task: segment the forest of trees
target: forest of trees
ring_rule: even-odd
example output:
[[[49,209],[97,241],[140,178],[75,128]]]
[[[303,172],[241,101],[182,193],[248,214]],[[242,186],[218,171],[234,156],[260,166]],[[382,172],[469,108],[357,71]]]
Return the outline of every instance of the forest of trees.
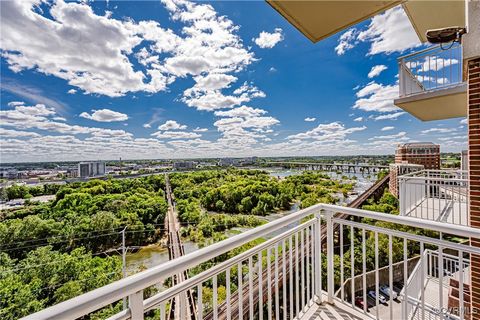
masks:
[[[164,221],[167,208],[164,191],[165,180],[163,175],[152,175],[147,177],[126,179],[93,180],[62,185],[47,185],[39,187],[13,186],[1,191],[7,199],[26,198],[48,194],[55,195],[55,199],[47,203],[28,203],[21,209],[0,211],[0,297],[0,319],[16,319],[78,295],[121,278],[121,259],[113,253],[122,241],[120,231],[126,228],[128,246],[142,246],[159,242],[164,235]],[[294,202],[299,202],[302,208],[320,202],[333,203],[353,189],[354,183],[344,180],[336,181],[321,173],[306,172],[300,175],[278,179],[261,170],[210,170],[188,173],[173,173],[170,177],[182,226],[182,235],[202,245],[225,239],[227,230],[237,227],[251,228],[266,222],[262,217],[271,213],[289,209]],[[120,308],[117,303],[112,308],[103,310],[90,318],[101,318]],[[245,246],[217,259],[224,259],[249,247]],[[190,271],[195,272],[202,270],[200,266]]]

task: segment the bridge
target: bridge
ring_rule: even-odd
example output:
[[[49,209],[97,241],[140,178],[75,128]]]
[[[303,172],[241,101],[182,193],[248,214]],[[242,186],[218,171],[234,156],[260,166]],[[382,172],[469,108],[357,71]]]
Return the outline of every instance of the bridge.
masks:
[[[168,243],[169,259],[172,260],[182,256],[185,254],[179,233],[180,224],[175,206],[174,196],[171,187],[168,174],[165,174],[165,193],[168,205],[168,209],[165,219],[165,224],[168,236]],[[187,290],[186,292],[177,296],[172,300],[172,304],[169,310],[168,319],[189,319],[196,320],[197,311],[196,310],[194,297],[191,290]],[[174,286],[188,279],[188,273],[185,271],[173,276],[172,280]]]
[[[286,168],[297,168],[307,170],[329,171],[334,172],[357,173],[376,173],[383,170],[387,170],[390,168],[385,165],[370,164],[348,163],[323,163],[319,162],[315,163],[309,162],[279,162],[274,161],[265,163],[269,166],[278,166]]]

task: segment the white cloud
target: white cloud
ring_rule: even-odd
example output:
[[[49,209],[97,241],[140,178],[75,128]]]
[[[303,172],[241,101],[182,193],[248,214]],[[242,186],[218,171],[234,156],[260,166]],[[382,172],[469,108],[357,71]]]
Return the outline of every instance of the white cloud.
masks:
[[[160,131],[153,133],[150,135],[154,136],[159,139],[192,139],[201,137],[201,135],[197,133],[180,131],[165,131],[161,132]]]
[[[377,66],[373,66],[368,74],[368,78],[372,78],[377,76],[382,72],[387,69],[387,66],[383,65],[375,65]]]
[[[363,30],[359,30],[352,28],[345,32],[339,39],[335,50],[338,55],[344,54],[347,50],[351,49],[361,42],[369,42],[370,46],[368,54],[372,55],[382,53],[389,54],[395,52],[401,52],[420,45],[420,42],[409,20],[401,6],[399,6],[388,10],[381,14],[374,16],[371,20],[369,25]]]
[[[405,137],[407,133],[403,131],[396,134],[380,136],[375,136],[371,138],[367,139],[370,141],[383,140],[397,140],[397,139]]]
[[[357,34],[358,36],[358,32],[355,28],[351,28],[342,34],[339,39],[339,44],[335,47],[335,51],[338,55],[342,55],[348,50],[354,47],[356,45],[354,44]]]
[[[419,39],[402,7],[400,6],[388,10],[384,13],[373,17],[367,29],[360,32],[357,38],[360,41],[367,41],[371,43],[369,54],[389,53],[396,52],[401,52],[420,45]]]
[[[383,85],[372,81],[356,93],[357,99],[354,104],[353,108],[371,112],[390,112],[400,110],[393,103],[394,98],[398,96],[399,89],[397,84],[393,85]]]
[[[255,117],[260,116],[267,113],[265,110],[246,106],[242,106],[237,108],[226,111],[216,111],[213,113],[217,116],[222,117]]]
[[[195,77],[206,74],[214,74],[225,78],[227,73],[240,71],[255,60],[253,53],[244,48],[241,40],[237,34],[238,26],[224,16],[218,16],[210,4],[198,4],[187,1],[163,1],[173,20],[180,22],[184,25],[179,34],[175,34],[172,30],[163,28],[155,21],[116,20],[109,15],[98,16],[87,3],[64,2],[60,0],[52,4],[46,4],[38,11],[33,2],[2,2],[1,19],[2,32],[0,42],[3,56],[11,69],[16,72],[26,69],[31,69],[66,80],[71,85],[86,92],[116,97],[132,92],[154,93],[166,90],[169,85],[177,79],[188,76]],[[135,68],[130,60],[136,58],[143,68]],[[205,81],[207,87],[215,82]]]
[[[185,125],[179,124],[177,121],[173,120],[168,120],[157,128],[159,129],[157,130],[183,130],[187,128],[187,126]]]
[[[66,92],[69,94],[74,94],[78,91],[77,90],[72,88],[73,89],[70,89]]]
[[[280,42],[284,39],[281,28],[276,28],[273,33],[271,33],[264,31],[260,32],[259,36],[258,37],[253,39],[254,42],[261,48],[273,48],[276,44]]]
[[[312,122],[316,120],[316,118],[314,117],[308,117],[303,120],[307,122]]]
[[[432,128],[430,129],[422,130],[421,132],[422,134],[435,133],[448,133],[457,131],[457,129],[455,128]]]
[[[395,120],[399,117],[405,114],[405,112],[394,112],[396,113],[392,113],[376,116],[375,116],[372,118],[376,121],[383,120]]]
[[[390,126],[386,126],[382,128],[381,131],[389,131],[394,129],[396,127]]]
[[[206,128],[195,127],[197,128],[193,129],[194,132],[206,132],[209,130]]]
[[[12,130],[1,128],[0,129],[0,135],[4,138],[8,138],[13,137],[17,138],[26,137],[40,137],[39,133],[31,132],[16,130]]]
[[[123,113],[118,112],[108,109],[102,109],[98,110],[92,110],[93,114],[90,114],[86,112],[83,112],[78,116],[88,119],[100,122],[111,122],[124,121],[129,119],[128,115]]]
[[[272,73],[277,71],[278,70],[274,67],[270,67],[269,72],[273,72]]]
[[[346,128],[345,125],[339,122],[333,122],[328,124],[320,124],[315,128],[311,130],[293,135],[288,136],[287,139],[294,140],[298,140],[313,139],[319,141],[323,141],[342,140],[346,138],[346,136],[352,133],[365,130],[367,128],[366,126],[358,127]]]
[[[360,122],[364,120],[364,118],[362,117],[358,117],[354,119],[353,120],[353,121],[358,122]]]
[[[466,118],[464,119],[463,119],[459,122],[462,124],[468,124],[468,119]]]

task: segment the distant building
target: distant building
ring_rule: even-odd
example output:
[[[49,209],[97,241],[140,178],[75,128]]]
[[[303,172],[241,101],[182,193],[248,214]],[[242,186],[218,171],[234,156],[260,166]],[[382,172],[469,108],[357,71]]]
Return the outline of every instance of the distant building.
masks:
[[[223,166],[223,167],[236,165],[238,161],[236,159],[230,158],[223,158],[218,161],[218,166]]]
[[[105,162],[101,161],[90,161],[88,162],[80,162],[78,165],[78,177],[83,178],[91,177],[104,176],[106,173],[106,166]]]
[[[179,170],[186,170],[195,169],[197,165],[197,163],[193,161],[182,161],[178,162],[174,162],[173,167],[174,169]]]
[[[1,167],[0,170],[0,178],[11,179],[18,179],[22,178],[24,174],[16,169],[12,167]]]
[[[398,177],[412,172],[419,171],[424,169],[424,166],[419,164],[400,163],[396,163],[394,164],[390,164],[390,171],[389,190],[394,196],[398,198],[399,192],[399,186]]]
[[[440,146],[429,142],[424,143],[407,143],[399,145],[398,146],[395,153],[395,163],[398,164],[406,164],[404,163],[423,165],[425,169],[440,169]]]
[[[462,150],[461,155],[461,170],[468,171],[468,150]]]

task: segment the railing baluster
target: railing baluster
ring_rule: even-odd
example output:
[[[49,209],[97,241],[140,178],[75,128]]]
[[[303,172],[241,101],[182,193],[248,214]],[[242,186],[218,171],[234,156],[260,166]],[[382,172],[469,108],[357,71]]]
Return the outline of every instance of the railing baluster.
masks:
[[[388,253],[389,265],[389,289],[390,301],[389,305],[390,311],[390,319],[393,320],[393,269],[393,254],[392,235],[388,235],[388,243],[389,249]]]
[[[275,285],[275,319],[279,319],[280,318],[279,313],[279,275],[278,256],[278,248],[279,244],[277,242],[275,245],[274,252],[275,256],[274,257],[275,278],[274,277]]]
[[[339,225],[340,249],[340,279],[341,295],[341,299],[343,303],[344,301],[344,260],[343,262],[344,256],[343,237],[343,225],[341,222]]]
[[[363,290],[363,296],[364,302],[363,309],[364,313],[367,313],[367,294],[366,273],[366,247],[365,230],[366,229],[362,228],[362,270]]]
[[[143,298],[143,290],[141,290],[129,296],[129,307],[131,315],[131,319],[134,320],[142,320],[144,319]]]
[[[217,306],[218,302],[217,291],[217,275],[214,275],[212,280],[213,292],[213,304],[212,302],[213,310],[213,316],[214,320],[217,320],[218,318],[218,310]]]
[[[379,305],[380,307],[379,298],[379,273],[378,268],[379,270],[378,251],[378,233],[376,232],[374,233],[374,237],[375,245],[374,243],[375,257],[375,284],[376,304],[377,305],[376,312],[376,318],[379,319]]]
[[[355,273],[354,244],[354,227],[350,225],[350,246],[351,266],[351,298],[352,308],[356,307],[355,306]]]
[[[292,236],[290,236],[289,239],[289,292],[290,312],[290,319],[294,319],[294,307],[293,302],[294,298],[293,293],[293,288],[294,284],[293,279],[293,272],[294,268],[293,263],[293,245]]]
[[[271,276],[271,259],[270,248],[267,248],[267,293],[268,311],[267,309],[268,319],[271,320],[272,318],[272,295]]]
[[[403,291],[404,295],[403,300],[403,314],[402,318],[406,320],[409,316],[408,310],[409,310],[408,306],[409,302],[408,291],[408,256],[407,243],[407,239],[403,237],[403,267],[404,265],[403,272],[403,285],[404,283]]]
[[[420,268],[421,275],[421,279],[420,283],[421,287],[421,319],[424,320],[425,318],[425,272],[426,268],[424,258],[425,257],[424,252],[424,243],[420,241],[420,256],[421,270]]]
[[[203,319],[203,284],[201,281],[197,286],[197,309],[198,319]]]
[[[301,273],[301,277],[300,282],[301,280],[301,310],[305,312],[305,249],[304,234],[304,230],[303,228],[300,232],[301,250],[300,261],[301,265],[300,269]]]
[[[238,317],[239,319],[243,319],[243,277],[242,262],[239,262],[237,265],[238,271],[237,269],[238,283]]]
[[[300,288],[299,281],[300,283],[299,273],[299,269],[300,249],[298,232],[296,233],[295,234],[295,283],[296,288],[295,293],[296,311],[296,315],[299,316],[300,312],[300,301],[299,296]]]
[[[225,275],[226,277],[226,304],[227,320],[231,320],[231,282],[230,284],[231,279],[230,278],[231,268],[227,268]]]
[[[258,254],[258,304],[259,320],[263,320],[263,264],[262,266],[263,260],[263,255],[261,250]]]
[[[249,295],[249,307],[250,319],[254,318],[253,317],[254,311],[253,289],[253,261],[252,257],[249,257],[248,262],[248,270],[249,268],[248,275],[248,279],[249,283],[248,287]]]
[[[166,316],[166,304],[165,302],[160,304],[160,320],[165,320]]]
[[[286,277],[287,279],[286,270],[286,246],[285,239],[283,239],[282,242],[282,297],[283,295],[282,301],[283,309],[282,314],[283,312],[283,318],[286,320],[287,318],[287,286]]]

